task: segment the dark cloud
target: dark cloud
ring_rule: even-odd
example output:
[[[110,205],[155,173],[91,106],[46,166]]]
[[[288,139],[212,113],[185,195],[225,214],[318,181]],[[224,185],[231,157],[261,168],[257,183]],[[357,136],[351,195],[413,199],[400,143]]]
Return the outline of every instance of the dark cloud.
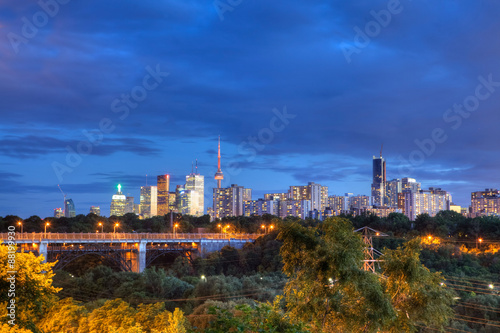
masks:
[[[495,82],[500,81],[498,36],[500,3],[481,1],[472,2],[400,1],[402,10],[347,63],[341,45],[353,44],[356,26],[363,30],[373,18],[372,11],[378,12],[387,8],[387,1],[277,1],[266,3],[243,1],[220,20],[212,1],[105,1],[69,2],[15,53],[7,37],[8,32],[21,33],[23,16],[29,18],[40,9],[36,2],[7,0],[0,15],[0,87],[1,109],[0,156],[8,163],[33,163],[32,173],[40,172],[40,179],[53,178],[46,155],[57,156],[58,161],[64,161],[67,146],[74,147],[85,138],[80,131],[96,129],[103,118],[109,118],[116,127],[92,153],[93,159],[74,169],[70,183],[83,185],[74,191],[93,191],[82,184],[93,184],[97,193],[117,182],[129,183],[133,188],[142,185],[141,177],[125,176],[173,170],[173,182],[182,183],[193,159],[199,157],[201,170],[212,177],[216,154],[214,140],[220,133],[223,140],[223,162],[248,159],[230,150],[260,136],[271,126],[275,108],[297,115],[257,153],[254,162],[243,165],[248,171],[273,172],[291,177],[298,182],[321,181],[344,191],[350,181],[357,184],[367,181],[364,192],[368,194],[372,155],[377,155],[382,143],[387,160],[389,178],[412,176],[425,182],[439,183],[460,194],[465,205],[470,191],[485,184],[498,183],[500,176],[495,167],[500,161],[496,139],[500,90],[494,92],[454,130],[443,118],[445,111],[474,93],[480,77],[491,75]],[[158,66],[170,74],[125,116],[112,111],[112,103],[142,85],[148,67]],[[407,174],[400,174],[400,157],[407,159],[437,127],[444,130],[448,140],[441,143]],[[8,186],[27,186],[40,191],[52,185],[18,177],[6,179]],[[287,188],[290,184],[275,178],[276,184],[268,184],[269,188]],[[292,166],[282,162],[291,156],[299,156]],[[106,176],[94,175],[98,166]],[[237,176],[246,183],[253,183],[243,175]]]
[[[66,140],[58,138],[45,136],[32,136],[34,135],[21,136],[5,135],[0,141],[0,154],[19,159],[34,158],[53,153],[84,152],[85,155],[90,150],[90,154],[100,156],[108,156],[118,152],[127,152],[144,156],[156,155],[161,151],[154,147],[154,143],[150,140],[145,139],[119,138],[108,138],[103,137],[98,141],[94,141],[95,136],[91,141],[82,135],[82,140]]]

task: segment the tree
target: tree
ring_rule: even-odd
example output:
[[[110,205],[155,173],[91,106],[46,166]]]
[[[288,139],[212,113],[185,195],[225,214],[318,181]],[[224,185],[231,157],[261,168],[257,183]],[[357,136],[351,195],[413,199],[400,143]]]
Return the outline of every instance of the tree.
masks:
[[[15,246],[0,245],[0,305],[2,309],[2,319],[0,322],[6,323],[13,318],[7,317],[7,305],[13,304],[15,309],[15,324],[22,328],[32,329],[37,332],[34,322],[42,316],[44,310],[52,304],[55,300],[54,296],[60,289],[52,286],[52,279],[54,275],[51,269],[56,263],[43,263],[44,259],[43,256],[36,257],[33,253],[15,253],[15,262],[12,261],[13,251],[17,250]]]
[[[284,263],[283,271],[290,279],[284,288],[289,314],[292,319],[311,323],[313,332],[373,332],[384,327],[395,318],[395,312],[391,306],[389,297],[384,292],[377,276],[373,274],[362,270],[363,250],[364,246],[360,236],[354,233],[351,222],[343,218],[328,218],[318,227],[306,228],[294,223],[283,227],[278,238],[284,241],[280,252]]]
[[[381,279],[384,289],[391,295],[392,305],[396,311],[397,318],[390,327],[390,332],[409,332],[416,331],[417,322],[442,328],[453,314],[452,307],[454,293],[443,286],[444,279],[440,273],[431,273],[428,268],[422,265],[419,258],[421,249],[419,237],[394,250],[385,250],[381,260],[384,279]]]
[[[440,283],[444,280],[439,273],[432,273],[419,261],[420,247],[418,240],[411,241],[395,250],[385,250],[382,274],[375,274],[361,270],[364,245],[359,235],[354,233],[350,220],[336,217],[325,220],[322,225],[312,228],[307,228],[294,224],[283,227],[279,236],[284,242],[281,251],[284,263],[284,271],[290,279],[285,288],[285,293],[290,317],[310,323],[314,332],[374,332],[378,331],[393,332],[415,332],[418,324],[433,325],[437,328],[442,328],[452,313],[451,307],[453,294]]]

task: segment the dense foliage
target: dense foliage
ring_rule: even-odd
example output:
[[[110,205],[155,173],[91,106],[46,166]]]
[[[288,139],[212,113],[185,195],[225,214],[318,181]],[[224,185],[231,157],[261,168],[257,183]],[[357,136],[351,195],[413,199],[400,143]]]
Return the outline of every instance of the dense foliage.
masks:
[[[421,215],[412,223],[402,214],[390,214],[386,219],[370,215],[340,218],[324,221],[289,218],[282,220],[272,216],[256,217],[237,217],[220,222],[210,223],[207,217],[173,216],[184,232],[205,228],[210,232],[222,232],[218,224],[230,225],[229,232],[262,232],[264,236],[238,250],[230,247],[190,261],[183,255],[147,269],[141,274],[116,271],[116,267],[98,266],[107,262],[90,257],[66,267],[70,272],[58,271],[52,277],[51,266],[28,254],[17,255],[28,269],[19,273],[27,278],[37,277],[26,291],[26,307],[16,326],[12,327],[4,320],[0,325],[1,332],[228,332],[237,330],[251,332],[373,331],[388,332],[414,331],[433,332],[441,326],[447,331],[496,332],[500,326],[498,286],[500,282],[500,246],[494,241],[500,237],[500,219],[491,217],[468,219],[452,212],[443,212],[434,217]],[[133,213],[120,217],[105,218],[90,214],[71,218],[49,219],[51,232],[95,232],[98,222],[104,223],[104,232],[112,232],[113,223],[120,223],[119,232],[170,232],[170,216],[139,220]],[[377,274],[366,273],[360,268],[364,245],[352,230],[366,225],[386,233],[388,237],[375,237],[373,243],[384,255],[376,266]],[[0,227],[5,232],[8,226],[22,221],[24,232],[43,232],[43,221],[37,217],[21,220],[13,215],[0,218]],[[457,298],[453,313],[449,312],[450,295],[453,291]],[[274,232],[264,235],[262,224],[275,226]],[[5,306],[6,283],[0,286]],[[477,244],[478,237],[484,238],[485,243]]]

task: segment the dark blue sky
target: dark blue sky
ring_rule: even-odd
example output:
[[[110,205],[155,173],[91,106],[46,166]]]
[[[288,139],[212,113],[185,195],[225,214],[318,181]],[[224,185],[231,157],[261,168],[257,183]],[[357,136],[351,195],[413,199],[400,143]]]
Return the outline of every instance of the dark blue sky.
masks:
[[[0,217],[8,214],[49,216],[63,202],[57,184],[75,201],[77,212],[87,214],[91,205],[100,205],[104,216],[109,214],[109,203],[118,183],[137,200],[147,173],[154,184],[156,174],[171,173],[174,185],[183,183],[193,160],[198,159],[200,172],[206,176],[206,202],[210,197],[216,165],[217,136],[221,134],[223,151],[222,168],[226,176],[224,185],[235,183],[254,189],[254,197],[312,181],[330,186],[330,194],[370,193],[372,155],[377,155],[383,142],[388,178],[414,177],[426,187],[438,186],[450,191],[456,204],[469,205],[471,191],[498,186],[500,178],[498,137],[500,94],[500,3],[493,1],[383,1],[231,1],[230,10],[218,14],[213,1],[72,1],[59,5],[57,13],[53,5],[46,8],[53,16],[45,15],[35,1],[7,0],[0,5]],[[85,136],[101,126],[108,132],[92,142]],[[91,149],[90,154],[68,158],[68,149],[78,151]],[[286,108],[287,121],[272,120]],[[249,137],[255,137],[258,150],[250,148]],[[122,100],[132,93],[138,102]],[[467,109],[453,108],[453,104],[466,104]],[[415,140],[427,144],[420,149]],[[147,74],[157,71],[156,80]]]

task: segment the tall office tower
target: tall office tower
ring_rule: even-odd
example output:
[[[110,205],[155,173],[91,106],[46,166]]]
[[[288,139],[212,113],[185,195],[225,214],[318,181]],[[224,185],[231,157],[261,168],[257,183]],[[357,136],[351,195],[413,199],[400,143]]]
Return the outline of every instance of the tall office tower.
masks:
[[[349,210],[354,209],[361,209],[368,208],[370,205],[370,197],[365,195],[357,195],[355,196],[351,196],[348,198],[349,206]]]
[[[405,190],[401,193],[404,195],[404,214],[412,221],[414,221],[418,215],[425,213],[429,214],[431,216],[435,216],[440,211],[450,209],[450,204],[452,201],[451,195],[447,192],[439,188],[430,187],[428,190]]]
[[[173,212],[177,213],[178,211],[178,197],[177,188],[179,187],[183,188],[182,187],[181,185],[177,185],[176,192],[169,192],[168,197],[168,208],[169,212]]]
[[[313,211],[311,201],[309,200],[288,200],[284,201],[280,201],[279,210],[278,214],[280,218],[284,218],[288,216],[298,217],[302,219],[309,217],[310,212]]]
[[[278,208],[281,202],[280,200],[267,199],[259,199],[257,200],[252,200],[244,201],[244,216],[250,217],[251,215],[261,216],[265,214],[278,215]]]
[[[150,186],[151,190],[151,196],[150,213],[150,217],[157,216],[157,186]]]
[[[125,214],[130,213],[134,213],[136,212],[135,208],[134,197],[128,196],[127,195],[126,200],[125,210],[124,212]]]
[[[244,215],[244,207],[243,202],[251,200],[251,190],[235,184],[233,184],[227,188],[213,188],[213,209],[214,219],[227,217],[232,216],[240,216]]]
[[[121,191],[121,186],[119,183],[117,194],[113,195],[111,203],[110,212],[110,216],[123,216],[125,212],[125,207],[127,202],[126,197]]]
[[[270,193],[264,194],[264,200],[281,200],[279,201],[287,200],[289,199],[289,195],[288,192],[286,193]]]
[[[500,192],[496,189],[485,189],[485,191],[481,191],[471,192],[471,217],[486,216],[500,216]]]
[[[178,210],[181,214],[185,215],[200,216],[199,213],[198,208],[196,205],[199,201],[200,192],[193,190],[188,190],[184,188],[179,188],[178,201]]]
[[[387,206],[392,207],[397,207],[398,205],[398,194],[402,192],[402,181],[399,179],[394,179],[386,182],[385,201]]]
[[[217,188],[221,189],[221,183],[224,177],[222,172],[221,170],[221,166],[220,141],[220,137],[219,135],[218,150],[218,169],[214,177],[215,180],[217,180]]]
[[[328,204],[328,186],[322,186],[313,182],[309,182],[307,186],[290,186],[289,193],[289,199],[294,201],[299,200],[310,200],[311,204],[311,210],[324,211]]]
[[[98,216],[100,216],[100,207],[98,206],[91,206],[90,209],[90,213],[94,214]]]
[[[54,216],[55,218],[59,218],[64,216],[64,213],[62,208],[58,208],[54,209]]]
[[[197,162],[196,165],[196,171],[186,176],[186,180],[185,189],[187,190],[196,192],[197,194],[192,197],[197,199],[190,202],[193,207],[189,210],[194,214],[189,214],[191,215],[198,216],[202,216],[204,213],[204,176],[199,174],[197,171]]]
[[[157,176],[157,215],[161,216],[165,215],[169,213],[169,209],[168,205],[169,199],[170,177],[167,173],[166,175],[161,175]]]
[[[385,205],[385,196],[386,174],[386,164],[385,160],[381,153],[379,158],[373,156],[373,178],[371,188],[372,204],[375,206],[381,206]]]
[[[139,212],[141,217],[144,218],[149,218],[152,216],[151,213],[151,186],[141,186],[140,189],[140,197]]]
[[[421,189],[421,183],[417,182],[414,178],[410,178],[406,177],[401,179],[401,189],[402,191],[407,190],[412,190],[417,191]]]
[[[65,202],[65,210],[64,208],[65,217],[71,218],[76,216],[76,212],[74,203],[72,199],[66,199]]]

